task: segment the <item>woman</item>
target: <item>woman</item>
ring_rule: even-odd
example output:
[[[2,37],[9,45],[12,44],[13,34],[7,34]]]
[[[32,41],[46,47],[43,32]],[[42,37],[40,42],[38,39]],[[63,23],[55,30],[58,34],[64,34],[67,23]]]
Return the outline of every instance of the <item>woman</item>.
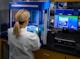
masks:
[[[25,28],[29,21],[30,15],[29,11],[25,10],[20,10],[16,13],[15,18],[15,20],[16,22],[13,28],[8,29],[8,42],[10,50],[9,51],[9,59],[34,59],[34,55],[33,55],[32,51],[38,50],[40,48],[40,44],[39,37],[37,36],[38,35],[27,31]]]

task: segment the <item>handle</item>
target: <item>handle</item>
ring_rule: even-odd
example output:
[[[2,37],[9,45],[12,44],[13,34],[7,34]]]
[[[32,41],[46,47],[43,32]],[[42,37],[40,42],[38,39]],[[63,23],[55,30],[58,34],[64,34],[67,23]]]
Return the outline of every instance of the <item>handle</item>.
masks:
[[[50,56],[50,54],[45,53],[42,55],[46,56]]]

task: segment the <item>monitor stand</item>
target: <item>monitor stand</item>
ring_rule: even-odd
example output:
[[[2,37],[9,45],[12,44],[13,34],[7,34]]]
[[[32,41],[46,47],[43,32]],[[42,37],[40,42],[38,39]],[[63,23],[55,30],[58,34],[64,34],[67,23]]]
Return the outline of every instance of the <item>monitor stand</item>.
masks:
[[[67,34],[69,34],[69,30],[64,28],[63,30],[62,28],[62,33]]]

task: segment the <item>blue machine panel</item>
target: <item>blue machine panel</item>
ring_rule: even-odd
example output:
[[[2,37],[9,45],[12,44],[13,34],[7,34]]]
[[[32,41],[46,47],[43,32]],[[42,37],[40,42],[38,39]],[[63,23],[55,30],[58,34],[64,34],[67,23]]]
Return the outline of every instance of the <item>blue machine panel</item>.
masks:
[[[35,10],[44,10],[49,8],[50,6],[50,2],[48,1],[46,2],[10,2],[9,7],[9,9],[27,9],[32,10],[30,9]]]

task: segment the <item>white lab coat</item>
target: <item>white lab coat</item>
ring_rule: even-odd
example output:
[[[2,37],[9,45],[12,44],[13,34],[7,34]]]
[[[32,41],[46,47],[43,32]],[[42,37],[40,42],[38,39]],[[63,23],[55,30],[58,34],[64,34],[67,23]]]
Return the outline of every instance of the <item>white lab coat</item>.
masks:
[[[10,48],[9,53],[9,59],[34,59],[34,54],[31,52],[37,50],[40,48],[40,44],[39,37],[37,36],[38,35],[27,31],[25,28],[21,28],[20,32],[21,30],[20,36],[17,40],[16,38],[13,34],[13,28],[9,28],[11,29],[8,29],[8,38],[9,50]]]

